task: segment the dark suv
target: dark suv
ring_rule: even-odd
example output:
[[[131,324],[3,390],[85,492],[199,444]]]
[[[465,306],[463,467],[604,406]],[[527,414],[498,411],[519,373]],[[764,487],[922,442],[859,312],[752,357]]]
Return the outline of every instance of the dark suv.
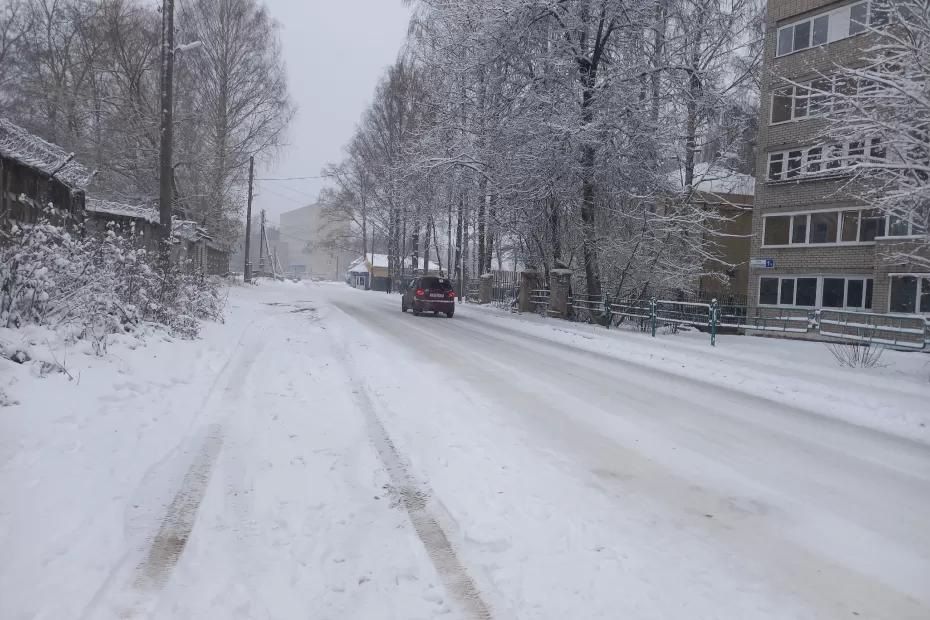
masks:
[[[455,308],[455,292],[451,282],[448,278],[429,276],[417,277],[409,282],[402,298],[402,311],[405,312],[411,308],[416,316],[425,311],[431,311],[437,314],[441,312],[446,314],[449,318],[453,317]]]

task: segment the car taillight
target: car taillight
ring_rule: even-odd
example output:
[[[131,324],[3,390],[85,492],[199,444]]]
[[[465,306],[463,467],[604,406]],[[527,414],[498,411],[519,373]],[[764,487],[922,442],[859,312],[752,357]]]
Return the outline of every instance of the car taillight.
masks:
[[[447,297],[451,298],[449,299],[454,299],[456,295],[454,290],[450,290],[447,294]]]
[[[417,289],[415,294],[416,294],[417,297],[423,297],[425,293],[424,290],[425,289]]]

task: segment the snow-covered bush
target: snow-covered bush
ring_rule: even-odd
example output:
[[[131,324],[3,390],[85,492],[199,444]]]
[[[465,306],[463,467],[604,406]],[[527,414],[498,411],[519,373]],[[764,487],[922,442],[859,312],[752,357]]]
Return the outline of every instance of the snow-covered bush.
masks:
[[[166,268],[133,236],[120,236],[111,231],[101,236],[78,237],[61,228],[44,223],[15,228],[0,250],[0,326],[20,327],[29,323],[69,329],[74,337],[91,340],[97,352],[104,353],[108,334],[131,331],[144,322],[163,324],[180,337],[197,336],[200,319],[221,319],[224,301],[218,283],[185,269],[183,265],[172,265]]]

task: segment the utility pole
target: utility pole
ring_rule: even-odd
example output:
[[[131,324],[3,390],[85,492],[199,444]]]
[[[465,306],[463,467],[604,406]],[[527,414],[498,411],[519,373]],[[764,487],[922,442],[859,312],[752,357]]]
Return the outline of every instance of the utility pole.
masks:
[[[265,218],[266,216],[264,208],[261,212],[260,244],[259,265],[259,271],[260,275],[264,275],[264,253],[266,237],[265,224]]]
[[[252,267],[250,253],[251,226],[253,191],[254,157],[250,156],[249,165],[248,197],[247,206],[247,216],[245,238],[245,243],[244,280],[247,284],[251,282],[251,271]]]
[[[161,91],[160,164],[160,186],[159,201],[160,219],[159,234],[166,245],[171,232],[173,204],[173,173],[172,158],[173,136],[173,80],[175,47],[174,42],[174,0],[163,0],[162,15]]]

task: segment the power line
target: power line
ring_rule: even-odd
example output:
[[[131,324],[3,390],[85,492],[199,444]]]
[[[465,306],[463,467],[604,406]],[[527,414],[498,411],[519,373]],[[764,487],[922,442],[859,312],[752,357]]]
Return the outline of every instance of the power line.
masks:
[[[306,206],[306,205],[313,200],[306,197],[299,197],[282,193],[266,187],[258,193],[259,197],[263,192],[267,192],[278,197],[279,198],[290,202],[294,204]]]
[[[270,187],[274,187],[274,190],[270,190],[270,188],[267,188],[271,191],[278,190],[283,190],[288,191],[306,198],[312,199],[316,199],[319,195],[297,189],[288,185],[279,184]]]
[[[327,177],[319,175],[315,176],[289,177],[267,178],[255,178],[256,181],[284,181],[301,180],[322,179]]]

